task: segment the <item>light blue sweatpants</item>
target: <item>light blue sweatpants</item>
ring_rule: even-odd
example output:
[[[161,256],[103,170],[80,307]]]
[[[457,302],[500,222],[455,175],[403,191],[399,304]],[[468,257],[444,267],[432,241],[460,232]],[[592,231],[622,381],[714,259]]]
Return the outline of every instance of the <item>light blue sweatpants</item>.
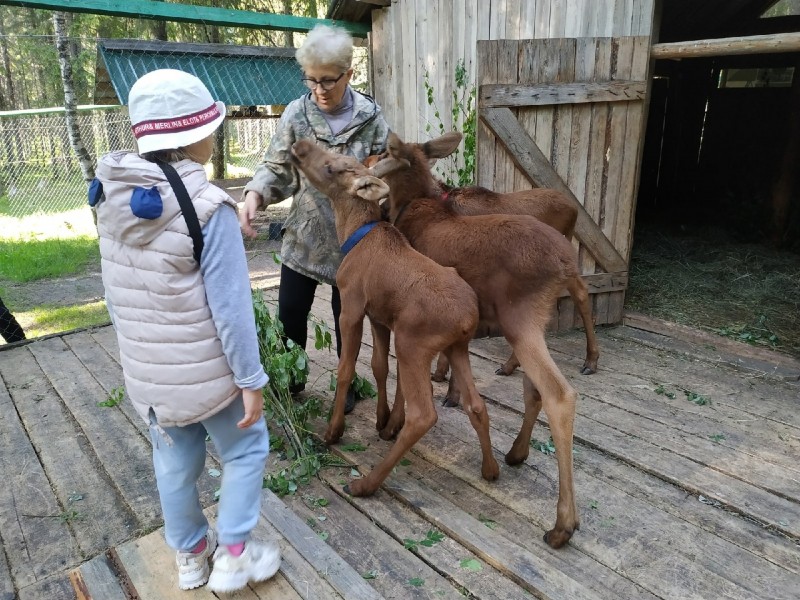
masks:
[[[223,410],[202,422],[183,427],[162,428],[173,442],[170,446],[156,427],[152,411],[150,433],[153,444],[153,461],[165,526],[166,543],[175,550],[184,551],[194,548],[206,534],[209,525],[200,505],[197,481],[204,469],[206,457],[206,431],[214,443],[222,463],[221,489],[217,514],[217,530],[219,544],[233,545],[247,540],[258,521],[264,469],[269,452],[269,436],[264,418],[246,429],[239,429],[235,424],[245,416],[241,396]]]

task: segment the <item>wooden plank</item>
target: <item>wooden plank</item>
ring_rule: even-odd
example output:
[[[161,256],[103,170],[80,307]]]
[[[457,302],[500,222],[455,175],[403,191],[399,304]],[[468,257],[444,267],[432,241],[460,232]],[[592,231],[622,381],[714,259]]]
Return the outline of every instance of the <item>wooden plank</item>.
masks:
[[[538,66],[539,62],[538,52],[539,46],[536,40],[524,39],[519,41],[519,59],[517,81],[521,84],[533,85],[539,82]],[[537,107],[520,107],[517,111],[517,118],[523,130],[527,132],[532,139],[536,138]],[[515,169],[514,189],[521,190],[531,187],[532,183],[528,177],[519,169]],[[527,5],[528,11],[532,11],[530,15],[532,28],[535,22],[535,5]],[[480,119],[477,119],[481,126],[485,127]],[[478,98],[476,101],[479,107],[481,102]]]
[[[38,456],[58,500],[60,511],[46,515],[37,511],[33,513],[53,519],[65,515],[81,549],[87,555],[95,555],[133,535],[139,525],[135,517],[100,465],[97,457],[85,441],[85,434],[75,423],[69,411],[52,387],[30,352],[19,353],[10,351],[4,353],[0,366],[0,374],[5,380],[31,442],[38,451]],[[102,528],[97,527],[96,523],[104,523]],[[34,345],[52,342],[48,340]]]
[[[675,59],[771,53],[784,53],[800,51],[800,32],[792,32],[742,37],[735,37],[652,44],[650,54],[653,59]]]
[[[777,377],[786,381],[800,381],[800,360],[768,349],[754,346],[715,334],[684,325],[650,317],[639,313],[627,311],[625,317],[624,324],[628,327],[663,335],[679,342],[688,342],[685,348],[693,346],[707,350],[710,346],[721,355],[724,362],[735,367],[756,372],[760,375]]]
[[[270,491],[266,489],[262,491],[262,515],[322,576],[342,597],[356,597],[365,600],[382,597],[358,573],[336,554],[303,522],[287,508],[285,504]]]
[[[48,578],[26,587],[20,588],[15,600],[52,600],[69,599],[73,598],[73,593],[71,584],[67,575],[59,573]]]
[[[175,552],[166,545],[163,536],[163,530],[159,530],[141,538],[124,543],[111,552],[123,579],[129,581],[140,600],[179,600],[186,597],[187,592],[179,589],[177,580],[178,574],[175,562]],[[201,600],[211,600],[217,597],[204,586],[192,591],[192,597]]]
[[[51,339],[31,346],[31,350],[46,376],[77,423],[83,435],[93,449],[92,453],[102,466],[101,470],[110,478],[136,517],[138,528],[150,529],[161,524],[161,512],[151,459],[152,447],[148,438],[144,438],[123,413],[98,406],[98,402],[106,401],[108,395],[77,357],[61,339]],[[70,377],[64,377],[63,373],[70,373]]]
[[[100,554],[69,573],[69,578],[76,596],[76,600],[127,600],[127,596],[110,564],[109,559],[106,554]]]
[[[139,600],[165,600],[185,598],[188,593],[177,588],[177,571],[174,560],[174,550],[168,547],[163,536],[163,528],[140,539],[127,542],[112,552],[123,580],[127,582]],[[282,557],[281,570],[270,580],[258,583],[252,583],[246,588],[225,597],[247,600],[288,600],[302,598],[330,598],[325,593],[315,594],[319,591],[313,580],[320,578],[311,572],[305,571],[306,580],[297,582],[301,588],[314,592],[314,595],[303,595],[297,592],[287,580],[284,574],[284,570],[290,569],[296,555],[289,550],[287,559],[287,550],[282,542]],[[256,538],[262,540],[278,537],[273,530],[264,530],[263,519],[254,532]],[[191,591],[192,598],[218,598],[206,586]],[[211,526],[214,527],[213,508],[205,511]],[[105,598],[103,595],[94,598]]]
[[[341,482],[350,475],[348,469],[325,469],[320,472],[320,481],[312,481],[302,495],[286,496],[285,501],[297,515],[325,535],[327,543],[355,569],[361,574],[374,573],[374,578],[368,580],[377,592],[388,598],[402,598],[420,596],[459,600],[463,599],[462,590],[467,589],[479,598],[492,588],[503,597],[521,597],[525,591],[506,581],[496,572],[476,573],[457,568],[461,560],[475,558],[469,551],[455,542],[446,542],[411,553],[404,545],[404,539],[422,540],[434,526],[386,494],[371,498],[352,498],[343,492]],[[353,420],[348,416],[347,441],[357,441],[352,432]],[[413,586],[409,581],[419,578],[425,583],[421,586]],[[368,426],[373,440],[376,436],[373,422]],[[322,499],[329,503],[324,507],[314,505]]]
[[[569,544],[608,564],[638,564],[637,568],[624,570],[633,580],[661,597],[671,597],[690,586],[700,598],[722,591],[727,597],[750,598],[755,590],[769,589],[765,594],[770,597],[781,597],[791,588],[793,579],[763,560],[755,568],[747,551],[676,523],[674,518],[632,501],[629,497],[609,488],[602,473],[595,479],[576,472],[576,486],[586,498],[593,499],[601,508],[584,512],[582,529]],[[540,473],[531,481],[523,469],[504,469],[500,484],[488,484],[479,478],[476,468],[480,461],[474,434],[463,415],[441,409],[437,426],[415,446],[414,454],[438,464],[492,498],[513,508],[517,514],[533,517],[548,512],[548,498],[554,497],[557,478],[555,462],[551,456],[541,466],[542,456],[537,454],[528,459],[535,462]],[[499,417],[497,408],[492,408],[493,427],[502,427],[503,431],[492,431],[495,447],[508,447],[519,424],[519,414]],[[719,564],[729,564],[729,572],[718,574]],[[631,516],[649,514],[646,522]],[[660,561],[657,557],[670,555],[671,561]],[[578,455],[592,451],[579,446]],[[734,565],[748,565],[747,569],[739,569]],[[714,547],[712,554],[702,549]],[[716,557],[726,557],[722,563]]]
[[[634,224],[634,218],[639,178],[639,171],[644,141],[644,130],[645,102],[636,102],[628,105],[627,122],[625,134],[623,167],[621,176],[620,193],[618,197],[619,209],[617,213],[614,238],[615,246],[626,261],[630,261],[630,253]],[[630,74],[634,78],[647,79],[649,61],[647,49],[649,42],[648,37],[634,37],[631,42],[633,55]]]
[[[571,579],[602,597],[634,597],[642,599],[653,597],[620,574],[583,553],[574,551],[560,552],[542,551],[544,529],[494,499],[477,493],[467,480],[460,479],[411,452],[406,457],[405,463],[398,466],[393,473],[393,482],[410,477],[443,498],[445,503],[452,503],[458,510],[450,508],[447,512],[457,515],[459,510],[478,519],[485,527],[470,528],[467,533],[470,539],[481,536],[487,528],[506,539],[501,544],[505,553],[518,544],[528,554],[547,564],[544,574],[548,574],[554,570],[561,573],[561,577]],[[376,462],[384,457],[387,446],[374,440],[374,431],[370,416],[357,409],[348,418],[349,432],[367,448],[363,453],[344,453],[353,463]],[[394,532],[404,531],[402,516],[386,515],[394,500],[372,502],[367,499],[352,499],[372,519]],[[404,487],[401,483],[393,487],[394,494],[411,508],[417,510],[412,498],[403,493]],[[524,597],[517,594],[503,595],[498,587],[496,594],[489,593],[485,597]],[[438,514],[426,510],[423,515],[438,518]],[[504,563],[504,568],[509,568],[516,563],[512,560]],[[426,528],[418,527],[414,534],[424,534]],[[394,518],[402,519],[399,523],[394,524]],[[512,544],[506,548],[506,540]],[[511,579],[520,579],[512,574]]]
[[[481,105],[486,108],[502,107],[542,106],[558,104],[571,104],[641,100],[645,99],[646,81],[610,81],[602,82],[553,83],[539,85],[521,84],[492,84],[480,86],[479,95]]]
[[[482,120],[478,118],[476,139],[477,163],[477,185],[483,186],[490,189],[494,186],[496,146],[497,142],[492,132]],[[477,45],[477,82],[479,86],[488,83],[495,83],[497,79],[497,43],[478,40]]]
[[[62,339],[86,368],[90,372],[106,394],[110,396],[115,389],[124,388],[124,378],[118,355],[116,335],[112,326],[90,332],[83,332],[66,335]],[[135,410],[129,399],[125,397],[124,401],[113,409],[123,412],[133,426],[138,430],[141,435],[149,440],[149,427]],[[114,358],[108,351],[115,352]],[[112,410],[111,406],[106,410]]]
[[[480,109],[481,119],[485,122],[508,149],[516,164],[539,186],[557,189],[570,196],[579,208],[579,213],[576,225],[576,234],[587,248],[592,252],[599,263],[608,271],[627,271],[627,265],[608,239],[599,232],[595,224],[566,185],[554,171],[551,164],[526,133],[522,131],[508,108]]]
[[[605,147],[606,125],[609,108],[609,103],[591,104],[589,140],[586,150],[587,171],[585,192],[583,204],[592,223],[599,224],[601,216],[603,175],[605,160]],[[594,57],[594,62],[585,64],[585,79],[590,80],[606,80],[610,78],[611,48],[611,39],[595,39],[586,43],[594,48],[586,52]],[[595,272],[596,262],[593,256],[583,244],[580,250],[580,259],[582,272],[587,273]],[[598,304],[599,298],[594,300],[597,323],[605,323],[607,318],[607,310],[603,312]]]
[[[719,405],[716,398],[734,396],[737,392],[720,389],[714,381],[704,382],[701,387],[688,387],[688,379],[683,389],[678,384],[661,382],[657,377],[663,373],[654,371],[650,377],[645,373],[629,374],[624,371],[632,359],[615,348],[602,356],[608,355],[603,377],[592,381],[592,394],[607,403],[624,410],[634,416],[665,425],[675,430],[691,446],[714,441],[714,452],[708,453],[704,448],[696,461],[707,464],[722,452],[733,459],[740,453],[757,459],[780,469],[783,475],[800,479],[800,436],[800,432],[789,425],[754,415],[731,403]],[[557,339],[551,345],[551,354],[562,353],[567,357],[581,350],[580,340]],[[711,404],[701,406],[688,401],[682,389],[695,390],[711,399]],[[656,351],[638,346],[641,357],[657,358]],[[486,357],[492,360],[501,359],[506,354],[503,347]],[[792,390],[782,390],[780,386],[773,386],[777,392],[792,395]],[[727,369],[711,367],[723,378]],[[791,489],[790,496],[798,493]],[[747,481],[754,481],[749,477],[743,477]]]
[[[566,183],[573,192],[577,200],[585,207],[590,141],[592,109],[591,105],[575,106],[572,117],[572,133],[570,141],[569,160],[569,165]],[[575,58],[575,81],[589,85],[594,72],[596,43],[591,39],[581,38],[576,41]],[[580,244],[577,240],[573,240],[577,252]]]
[[[372,71],[370,75],[372,91],[375,99],[381,107],[388,122],[393,124],[397,121],[394,115],[395,103],[391,100],[397,96],[395,87],[397,74],[391,56],[394,42],[391,17],[388,9],[378,9],[371,12],[372,22],[372,32],[370,36],[372,58],[370,65]]]
[[[18,415],[11,394],[20,402],[35,402],[35,396],[25,395],[23,390],[14,389],[18,385],[25,385],[10,378],[4,378],[10,388],[0,379],[0,478],[4,483],[0,488],[0,529],[4,551],[0,553],[0,599],[6,594],[13,596],[13,580],[19,588],[28,586],[67,566],[78,564],[82,558],[67,523],[59,517],[63,510],[54,494],[49,481]],[[4,351],[0,367],[0,374],[3,374],[2,364],[33,363],[27,347]]]
[[[519,42],[515,40],[498,39],[495,43],[497,48],[497,65],[496,78],[497,82],[508,81],[515,81],[517,77],[519,56]],[[514,162],[505,149],[496,144],[494,157],[495,161],[494,183],[491,189],[500,193],[514,192],[516,170]],[[511,110],[512,113],[516,119],[516,110]]]
[[[5,552],[0,551],[0,600],[14,600],[15,594],[15,589],[12,580],[11,572],[7,561]],[[3,403],[0,399],[0,405]],[[0,543],[2,543],[1,538]]]
[[[490,529],[482,526],[480,520],[459,510],[441,496],[421,485],[412,477],[401,473],[388,478],[383,486],[393,495],[402,498],[448,535],[456,539],[506,576],[517,581],[527,589],[529,593],[546,598],[601,598],[592,591],[551,568],[537,556]]]
[[[603,476],[596,479],[576,470],[575,483],[583,503],[595,501],[598,508],[581,510],[582,527],[569,545],[608,564],[630,565],[624,572],[634,582],[660,597],[677,597],[690,588],[697,597],[753,598],[753,594],[764,597],[786,597],[794,586],[795,576],[764,560],[756,561],[748,551],[685,524],[645,503],[620,493],[606,483]],[[479,491],[507,505],[521,515],[544,515],[548,520],[556,490],[557,470],[554,457],[534,453],[522,468],[503,469],[499,483],[487,484],[475,472],[473,485]],[[479,462],[479,452],[472,432],[462,425],[464,418],[447,419],[442,408],[435,435],[427,435],[415,448],[415,452],[461,478],[468,479]],[[509,416],[507,432],[492,431],[493,444],[498,448],[509,448],[520,418]],[[506,419],[495,409],[491,414],[497,427]],[[534,489],[542,485],[551,491],[542,492]],[[581,430],[584,424],[576,422],[576,430]],[[542,495],[549,503],[542,505]],[[579,454],[585,450],[579,446]]]
[[[590,446],[603,449],[606,453],[696,494],[701,494],[759,522],[795,538],[800,537],[800,506],[791,500],[778,496],[737,477],[733,477],[724,471],[745,471],[734,465],[722,465],[722,472],[714,461],[707,459],[706,453],[721,457],[718,462],[724,463],[725,452],[712,448],[712,439],[706,439],[709,448],[685,456],[682,444],[699,448],[703,439],[693,443],[692,436],[681,435],[647,419],[640,419],[633,422],[624,418],[622,414],[591,393],[583,391],[575,426],[575,439]],[[490,379],[490,386],[479,387],[482,394],[493,398],[492,386],[501,385]],[[511,408],[517,405],[518,400],[508,403],[500,397],[492,399]],[[747,456],[729,456],[729,462],[747,460]],[[790,479],[791,475],[781,474],[784,480]],[[751,477],[755,479],[760,476],[756,474]],[[618,390],[610,393],[622,393]]]

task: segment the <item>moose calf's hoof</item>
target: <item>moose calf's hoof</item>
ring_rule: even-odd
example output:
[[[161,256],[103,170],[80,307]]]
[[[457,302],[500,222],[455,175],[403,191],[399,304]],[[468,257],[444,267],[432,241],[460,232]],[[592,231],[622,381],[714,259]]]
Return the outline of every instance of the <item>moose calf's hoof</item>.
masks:
[[[552,529],[544,534],[543,539],[548,545],[555,549],[559,549],[568,543],[573,534],[573,530],[562,530]]]

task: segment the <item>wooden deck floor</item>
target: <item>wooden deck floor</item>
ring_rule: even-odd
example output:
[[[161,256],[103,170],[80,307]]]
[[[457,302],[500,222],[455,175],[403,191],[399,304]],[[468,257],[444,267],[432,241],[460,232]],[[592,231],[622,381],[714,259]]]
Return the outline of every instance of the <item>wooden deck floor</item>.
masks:
[[[575,483],[582,522],[568,547],[554,552],[543,543],[542,534],[554,522],[557,485],[555,457],[533,449],[525,465],[513,469],[501,462],[521,422],[521,375],[499,378],[493,372],[509,351],[503,340],[477,340],[473,345],[473,367],[478,388],[488,400],[493,442],[501,468],[500,480],[489,484],[479,477],[480,454],[474,432],[462,411],[438,407],[445,384],[433,384],[440,419],[372,498],[355,499],[342,494],[342,483],[351,477],[350,469],[323,470],[321,478],[280,499],[265,490],[260,535],[280,538],[285,560],[277,578],[229,598],[465,598],[678,598],[797,599],[800,589],[800,364],[737,355],[689,330],[672,329],[665,336],[630,327],[600,328],[600,372],[591,376],[579,376],[584,342],[581,331],[550,337],[550,352],[580,394],[575,430]],[[109,326],[38,341],[0,353],[0,599],[47,600],[76,597],[75,586],[84,586],[95,599],[214,598],[208,591],[180,592],[175,588],[173,558],[163,542],[147,432],[127,402],[114,408],[98,407],[122,381],[114,333]],[[374,401],[359,402],[337,451],[361,471],[368,471],[388,450],[374,430]],[[311,350],[312,380],[319,375],[317,392],[329,400],[327,369],[336,368],[333,353]],[[213,519],[216,479],[206,472],[201,481],[203,501]],[[320,293],[313,314],[332,324],[328,305]],[[358,372],[369,376],[369,339],[365,338]],[[408,549],[409,541],[421,542],[433,530],[442,533],[441,541]],[[538,424],[533,437],[545,443],[550,433]],[[208,469],[218,466],[210,450]]]

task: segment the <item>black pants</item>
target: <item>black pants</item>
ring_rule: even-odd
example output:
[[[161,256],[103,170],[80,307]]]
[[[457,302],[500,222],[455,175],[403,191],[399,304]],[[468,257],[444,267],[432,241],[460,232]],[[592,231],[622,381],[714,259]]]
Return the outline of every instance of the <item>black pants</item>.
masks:
[[[287,267],[282,264],[278,301],[278,317],[283,325],[285,335],[305,350],[308,333],[307,319],[310,313],[318,282]],[[341,302],[338,287],[332,285],[332,292],[331,305],[334,317],[334,323],[337,357],[341,355],[341,341],[339,327],[339,318],[341,310]]]
[[[0,335],[4,338],[7,343],[11,343],[23,340],[26,338],[23,330],[13,315],[0,298]]]

